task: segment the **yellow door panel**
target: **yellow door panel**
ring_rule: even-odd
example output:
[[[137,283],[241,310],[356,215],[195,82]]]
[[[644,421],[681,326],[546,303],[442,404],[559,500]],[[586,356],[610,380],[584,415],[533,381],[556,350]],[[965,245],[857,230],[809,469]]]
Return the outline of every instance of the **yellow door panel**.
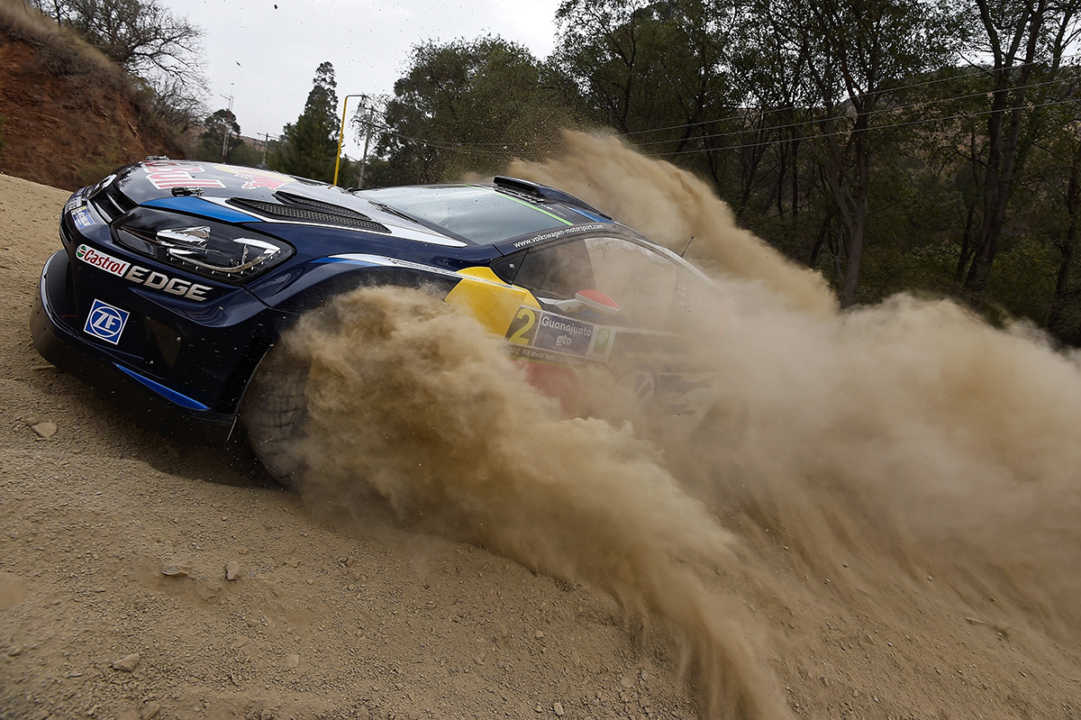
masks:
[[[492,332],[504,337],[520,308],[527,306],[539,309],[540,305],[531,293],[523,288],[505,283],[489,268],[481,266],[466,268],[457,272],[463,278],[446,296],[445,301],[467,310]]]

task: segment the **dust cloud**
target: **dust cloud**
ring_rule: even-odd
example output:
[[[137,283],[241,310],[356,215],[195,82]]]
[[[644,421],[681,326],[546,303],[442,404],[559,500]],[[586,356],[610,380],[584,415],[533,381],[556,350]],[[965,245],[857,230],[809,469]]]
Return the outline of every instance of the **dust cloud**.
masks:
[[[699,178],[667,162],[654,159],[633,151],[615,136],[564,130],[562,153],[544,162],[514,160],[507,168],[506,174],[554,186],[578,196],[641,232],[646,236],[708,269],[720,269],[732,276],[759,281],[793,306],[815,313],[827,313],[837,308],[836,298],[821,275],[791,262],[749,231],[737,227],[731,209]]]
[[[331,307],[304,317],[286,344],[308,363],[309,434],[300,447],[309,470],[302,489],[309,503],[346,507],[380,496],[408,523],[483,545],[540,571],[579,581],[615,597],[628,614],[675,638],[705,717],[758,719],[792,717],[773,669],[779,651],[764,606],[793,604],[827,592],[844,602],[904,602],[905,592],[927,592],[925,578],[938,577],[934,589],[991,618],[1019,607],[1038,631],[1075,641],[1080,638],[1081,494],[1081,370],[1030,330],[995,330],[953,303],[897,296],[880,305],[840,312],[822,278],[790,263],[732,222],[730,211],[698,179],[666,163],[645,158],[612,137],[569,133],[566,153],[542,163],[515,163],[509,172],[567,189],[672,246],[693,233],[696,250],[713,269],[715,284],[700,288],[670,329],[693,338],[687,358],[705,377],[689,394],[696,411],[672,415],[632,404],[617,381],[591,378],[589,397],[611,399],[587,417],[567,418],[557,402],[534,391],[501,340],[432,295],[418,290],[367,288],[342,296]]]

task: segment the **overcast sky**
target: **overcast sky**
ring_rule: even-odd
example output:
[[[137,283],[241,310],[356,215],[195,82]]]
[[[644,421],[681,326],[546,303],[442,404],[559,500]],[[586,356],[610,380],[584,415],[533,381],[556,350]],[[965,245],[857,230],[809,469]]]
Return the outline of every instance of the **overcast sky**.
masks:
[[[491,32],[527,46],[538,58],[551,53],[555,30],[553,18],[560,0],[481,0],[440,2],[435,0],[172,0],[162,0],[177,16],[185,16],[203,30],[203,61],[208,82],[206,103],[212,110],[228,105],[224,96],[233,95],[233,111],[244,135],[278,134],[284,123],[294,121],[302,110],[317,64],[328,59],[335,66],[339,100],[347,93],[391,93],[394,81],[404,72],[412,44],[429,39],[448,40]],[[347,128],[346,153],[358,158],[360,147]]]

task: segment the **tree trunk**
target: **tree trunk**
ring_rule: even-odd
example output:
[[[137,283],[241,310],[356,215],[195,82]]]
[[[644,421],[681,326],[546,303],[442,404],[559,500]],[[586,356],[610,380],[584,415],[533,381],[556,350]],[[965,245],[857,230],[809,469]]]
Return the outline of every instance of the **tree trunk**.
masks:
[[[863,209],[854,213],[854,221],[847,229],[846,247],[847,251],[847,258],[841,294],[841,302],[843,307],[848,307],[855,303],[856,294],[861,268],[866,212],[866,198],[863,198]]]
[[[737,219],[742,218],[748,206],[761,160],[764,154],[766,145],[762,144],[763,134],[762,130],[765,123],[764,115],[760,115],[754,133],[754,142],[740,153],[741,163],[740,183],[741,185],[739,202],[736,211]]]
[[[823,245],[827,238],[828,231],[833,218],[832,213],[827,212],[820,227],[815,241],[812,246],[809,254],[807,263],[809,267],[814,268],[817,266],[819,254]]]
[[[961,282],[965,275],[965,271],[971,258],[972,235],[975,211],[975,201],[970,202],[966,201],[967,208],[965,225],[962,237],[962,245],[955,272],[955,281]]]
[[[1058,245],[1061,255],[1054,294],[1048,319],[1048,327],[1065,339],[1075,342],[1081,334],[1081,327],[1063,327],[1068,301],[1077,293],[1071,292],[1070,281],[1077,249],[1078,227],[1081,208],[1081,142],[1077,142],[1072,160],[1065,199],[1066,210],[1070,219],[1064,234]]]
[[[792,160],[791,187],[791,213],[794,222],[798,218],[799,212],[799,191],[798,180],[799,170],[798,157],[799,141],[798,137],[793,137],[792,144]],[[795,135],[795,130],[792,134]]]
[[[972,261],[964,284],[965,288],[975,293],[981,293],[986,289],[994,259],[999,248],[1005,216],[1017,170],[1021,164],[1018,151],[1022,107],[1025,102],[1026,91],[1014,89],[1026,87],[1032,75],[1046,9],[1046,0],[1040,0],[1022,20],[1019,24],[1011,47],[1004,53],[991,23],[986,0],[977,0],[992,43],[995,66],[995,88],[988,123],[988,161],[985,175],[983,214]],[[1017,35],[1026,32],[1026,25],[1028,34],[1020,72],[1013,78],[1011,72],[1019,44]],[[1008,119],[1009,125],[1003,128]]]
[[[779,161],[774,196],[779,219],[784,217],[783,199],[787,168],[787,151],[783,143],[778,143],[778,157]]]

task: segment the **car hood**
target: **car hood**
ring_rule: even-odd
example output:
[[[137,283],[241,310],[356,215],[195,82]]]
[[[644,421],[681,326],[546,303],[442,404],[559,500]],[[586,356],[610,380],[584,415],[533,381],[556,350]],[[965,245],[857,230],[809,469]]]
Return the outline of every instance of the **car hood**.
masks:
[[[315,181],[266,170],[208,162],[160,159],[146,161],[128,166],[117,172],[115,180],[121,191],[137,204],[185,193],[197,193],[205,197],[218,197],[227,198],[240,197],[273,202],[275,191],[284,190],[327,202],[363,211],[370,204],[356,198],[342,188]]]
[[[262,230],[291,241],[306,229],[320,228],[347,241],[356,238],[356,230],[373,232],[394,238],[450,247],[466,247],[468,243],[434,228],[390,212],[337,186],[267,170],[208,162],[160,159],[152,159],[124,167],[89,190],[88,195],[95,196],[99,188],[108,188],[106,195],[121,193],[125,203],[118,203],[118,209],[126,211],[125,204],[146,205],[233,222],[262,222]],[[285,212],[284,206],[291,206],[294,212]]]

